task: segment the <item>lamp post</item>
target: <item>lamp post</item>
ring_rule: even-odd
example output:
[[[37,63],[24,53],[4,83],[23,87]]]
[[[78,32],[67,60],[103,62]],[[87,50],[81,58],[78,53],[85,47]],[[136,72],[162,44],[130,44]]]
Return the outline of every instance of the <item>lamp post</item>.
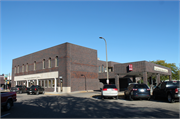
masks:
[[[100,39],[104,39],[106,48],[106,64],[107,76],[107,84],[109,84],[109,80],[108,69],[108,62],[107,49],[107,45],[106,41],[103,37],[99,37]]]
[[[80,75],[85,77],[85,91],[86,89],[86,79],[85,75],[82,74]]]

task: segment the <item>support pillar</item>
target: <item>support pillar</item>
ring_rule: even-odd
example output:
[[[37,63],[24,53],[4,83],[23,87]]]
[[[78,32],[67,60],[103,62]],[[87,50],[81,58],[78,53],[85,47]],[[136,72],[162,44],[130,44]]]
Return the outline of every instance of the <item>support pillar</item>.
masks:
[[[119,75],[116,75],[115,78],[115,84],[118,90],[119,92],[120,90],[119,79]]]
[[[29,81],[27,79],[27,87],[29,87]]]
[[[136,77],[134,75],[133,77],[133,81],[135,84],[136,80]]]
[[[53,80],[51,80],[50,88],[53,88],[53,86],[52,86],[53,84]]]
[[[169,81],[172,81],[172,77],[173,76],[169,75]]]
[[[57,84],[56,78],[54,78],[54,92],[56,92],[56,88]]]
[[[156,84],[157,86],[160,82],[160,74],[157,74],[156,77]]]
[[[40,80],[40,86],[42,86],[42,80]]]
[[[39,85],[39,82],[37,78],[37,85]]]
[[[17,82],[16,80],[16,84],[17,86]]]
[[[43,81],[44,85],[44,89],[45,88],[45,84],[46,80]]]
[[[147,85],[147,72],[143,72],[143,83]]]

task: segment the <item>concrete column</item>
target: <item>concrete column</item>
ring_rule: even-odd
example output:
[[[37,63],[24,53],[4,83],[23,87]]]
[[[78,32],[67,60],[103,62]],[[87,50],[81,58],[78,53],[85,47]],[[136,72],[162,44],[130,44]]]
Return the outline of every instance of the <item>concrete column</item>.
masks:
[[[29,87],[29,81],[27,79],[27,87]]]
[[[46,80],[47,84],[47,88],[49,88],[49,80]]]
[[[160,82],[160,74],[157,74],[156,77],[156,81],[157,85],[156,83],[157,86]]]
[[[53,81],[52,79],[51,82],[50,86],[52,89],[53,85],[52,87]]]
[[[54,92],[56,92],[57,82],[55,77],[54,79],[54,86],[55,84],[54,88]]]
[[[40,84],[42,87],[42,80],[40,80]]]
[[[119,75],[116,75],[115,78],[115,84],[118,90],[119,92],[120,90],[119,79]]]
[[[16,80],[16,84],[17,86],[17,82]]]
[[[143,72],[143,83],[147,85],[147,72]]]
[[[39,85],[39,82],[37,78],[37,85]]]
[[[172,77],[173,76],[169,75],[169,81],[172,81]]]
[[[46,80],[43,81],[44,85],[44,89],[45,87],[45,82]]]

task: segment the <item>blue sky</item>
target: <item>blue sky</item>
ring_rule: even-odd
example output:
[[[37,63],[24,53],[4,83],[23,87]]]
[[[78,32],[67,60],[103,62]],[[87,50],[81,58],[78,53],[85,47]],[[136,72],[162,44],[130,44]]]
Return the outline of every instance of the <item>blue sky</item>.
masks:
[[[105,38],[107,42],[108,60],[121,63],[125,63],[145,60],[147,61],[164,60],[168,63],[175,63],[177,67],[180,64],[179,59],[179,19],[179,1],[103,1],[1,1],[1,22],[0,57],[0,74],[8,74],[12,72],[12,60],[19,57],[67,42],[90,48],[97,50],[99,59],[106,61],[105,42],[98,38],[101,36]]]

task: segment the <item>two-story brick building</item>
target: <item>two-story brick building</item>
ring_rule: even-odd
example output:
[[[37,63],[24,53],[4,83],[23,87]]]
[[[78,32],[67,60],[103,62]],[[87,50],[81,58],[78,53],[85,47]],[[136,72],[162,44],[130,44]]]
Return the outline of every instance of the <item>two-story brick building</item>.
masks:
[[[12,87],[19,84],[28,86],[28,87],[34,84],[40,85],[45,88],[45,91],[52,92],[70,92],[84,90],[97,90],[101,87],[99,82],[106,83],[106,62],[98,60],[97,55],[97,50],[92,49],[84,47],[69,43],[65,43],[46,49],[27,55],[14,59],[13,58],[12,71]],[[143,80],[146,84],[148,78],[154,75],[157,75],[157,80],[160,81],[160,75],[169,75],[171,80],[171,71],[169,68],[154,64],[155,63],[150,63],[146,61],[139,62],[125,63],[123,64],[115,62],[108,62],[108,67],[110,83],[117,85],[120,90],[128,86],[128,82],[131,78],[135,82],[137,77],[143,77]],[[128,68],[129,64],[131,64],[133,70],[129,71]]]

